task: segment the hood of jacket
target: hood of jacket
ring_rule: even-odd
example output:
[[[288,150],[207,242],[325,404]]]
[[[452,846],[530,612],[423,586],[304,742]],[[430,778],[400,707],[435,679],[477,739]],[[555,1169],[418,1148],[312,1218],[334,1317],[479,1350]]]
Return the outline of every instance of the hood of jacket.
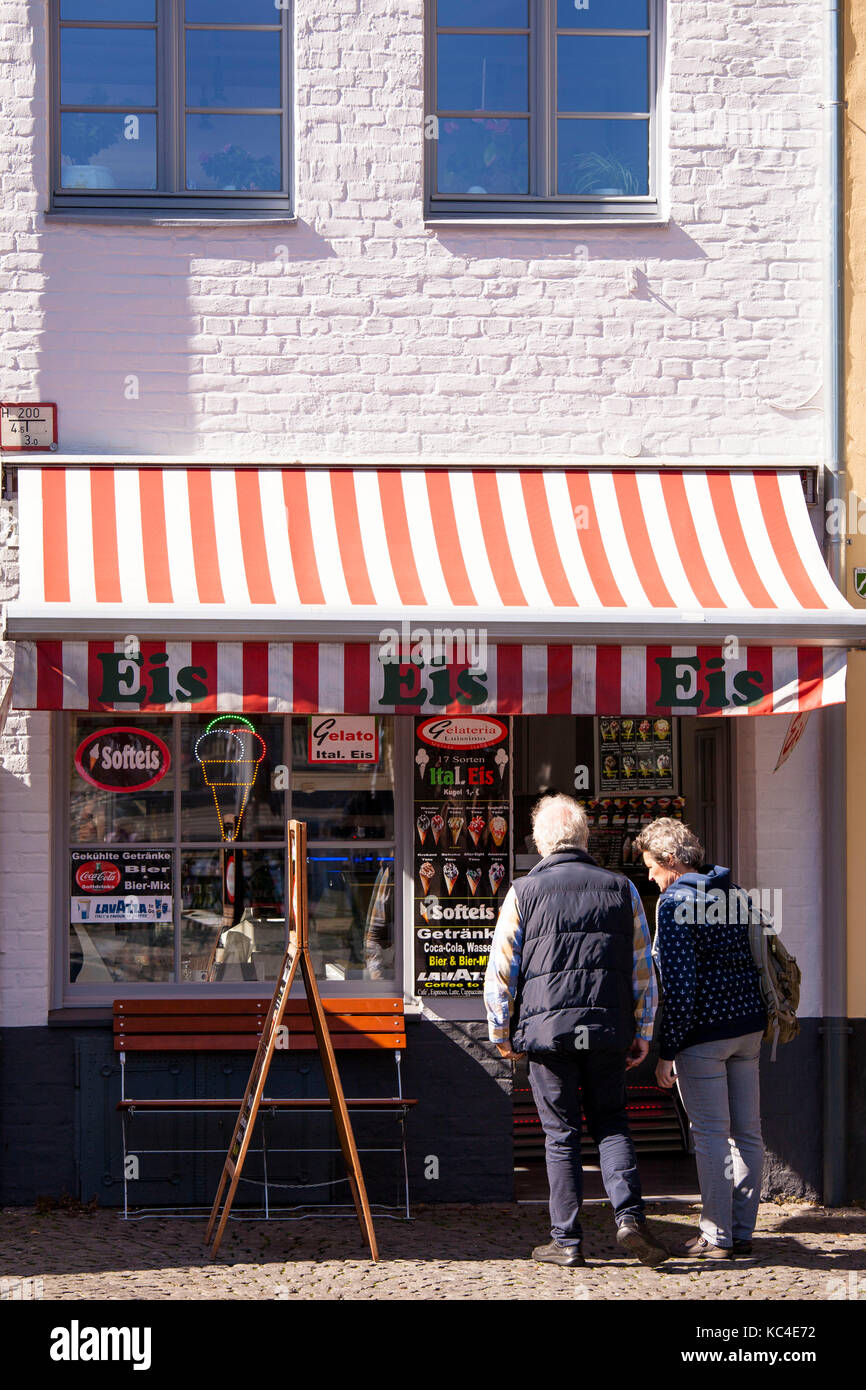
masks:
[[[659,897],[663,898],[684,891],[692,895],[697,895],[704,892],[709,893],[721,892],[727,894],[733,886],[730,868],[718,865],[705,865],[699,870],[680,875]]]

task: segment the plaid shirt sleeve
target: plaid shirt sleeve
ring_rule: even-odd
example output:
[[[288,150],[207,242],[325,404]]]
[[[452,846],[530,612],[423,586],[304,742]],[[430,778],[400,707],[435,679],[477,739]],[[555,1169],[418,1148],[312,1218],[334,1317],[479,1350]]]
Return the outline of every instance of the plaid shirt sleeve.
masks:
[[[650,935],[641,900],[634,883],[630,883],[634,921],[633,993],[636,1031],[636,1037],[651,1042],[658,999],[656,981],[651,951],[652,947]]]
[[[493,1043],[505,1043],[509,1041],[511,1020],[515,1001],[523,947],[523,928],[520,920],[516,895],[512,886],[505,897],[496,925],[484,981],[484,1000],[487,1014],[489,1037]]]

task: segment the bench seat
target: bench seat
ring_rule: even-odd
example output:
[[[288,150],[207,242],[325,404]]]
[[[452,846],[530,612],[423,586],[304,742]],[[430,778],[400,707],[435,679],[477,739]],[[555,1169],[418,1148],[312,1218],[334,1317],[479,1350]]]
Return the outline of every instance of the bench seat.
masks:
[[[116,1108],[122,1115],[124,1164],[124,1214],[128,1216],[127,1153],[126,1123],[137,1114],[236,1113],[242,1098],[133,1097],[126,1094],[127,1055],[132,1053],[179,1052],[256,1052],[271,1008],[269,999],[255,998],[134,998],[115,1000],[113,1011],[114,1050],[121,1056],[121,1098]],[[409,1216],[408,1165],[406,1147],[406,1118],[416,1100],[403,1097],[400,1065],[406,1042],[403,998],[330,998],[322,1001],[334,1051],[365,1051],[390,1053],[395,1058],[397,1095],[378,1097],[346,1097],[347,1109],[360,1112],[386,1112],[396,1114],[401,1126],[401,1145],[392,1151],[402,1154],[405,1192],[404,1215]],[[317,1052],[318,1045],[306,998],[286,1000],[276,1052]],[[281,1112],[330,1112],[329,1097],[265,1098],[260,1101],[259,1111],[269,1115]]]

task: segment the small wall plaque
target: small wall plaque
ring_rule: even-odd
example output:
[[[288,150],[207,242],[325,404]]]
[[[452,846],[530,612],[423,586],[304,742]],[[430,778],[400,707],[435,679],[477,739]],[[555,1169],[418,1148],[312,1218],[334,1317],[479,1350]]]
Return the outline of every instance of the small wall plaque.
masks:
[[[5,452],[57,450],[57,407],[55,403],[37,402],[0,403],[0,449]]]

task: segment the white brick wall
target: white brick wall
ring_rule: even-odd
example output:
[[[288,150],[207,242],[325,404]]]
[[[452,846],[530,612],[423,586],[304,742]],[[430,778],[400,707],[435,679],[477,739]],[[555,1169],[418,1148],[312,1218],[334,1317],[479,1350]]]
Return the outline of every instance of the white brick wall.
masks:
[[[50,830],[50,715],[43,713],[11,713],[0,746],[0,967],[0,1016],[5,1027],[44,1025],[49,1006],[52,905],[52,846]],[[11,667],[11,647],[4,645],[0,647],[0,665]]]
[[[787,717],[735,718],[738,775],[734,795],[735,836],[738,849],[738,879],[745,887],[781,890],[782,914],[781,930],[784,943],[795,956],[803,974],[800,1017],[822,1017],[823,1011],[822,922],[822,803],[820,774],[821,716],[813,715],[799,744],[779,771],[773,772],[788,724]]]
[[[822,7],[813,0],[755,4],[750,0],[670,3],[665,140],[672,223],[651,229],[425,229],[422,218],[422,0],[296,0],[298,225],[293,227],[148,228],[47,224],[46,40],[42,1],[7,0],[1,5],[5,131],[0,140],[5,263],[3,392],[59,401],[63,450],[297,459],[591,458],[617,456],[629,441],[647,457],[816,457],[821,417],[800,407],[820,385],[821,244],[820,107]],[[138,377],[139,399],[124,399],[125,380]],[[625,284],[630,265],[640,270],[636,293]]]

